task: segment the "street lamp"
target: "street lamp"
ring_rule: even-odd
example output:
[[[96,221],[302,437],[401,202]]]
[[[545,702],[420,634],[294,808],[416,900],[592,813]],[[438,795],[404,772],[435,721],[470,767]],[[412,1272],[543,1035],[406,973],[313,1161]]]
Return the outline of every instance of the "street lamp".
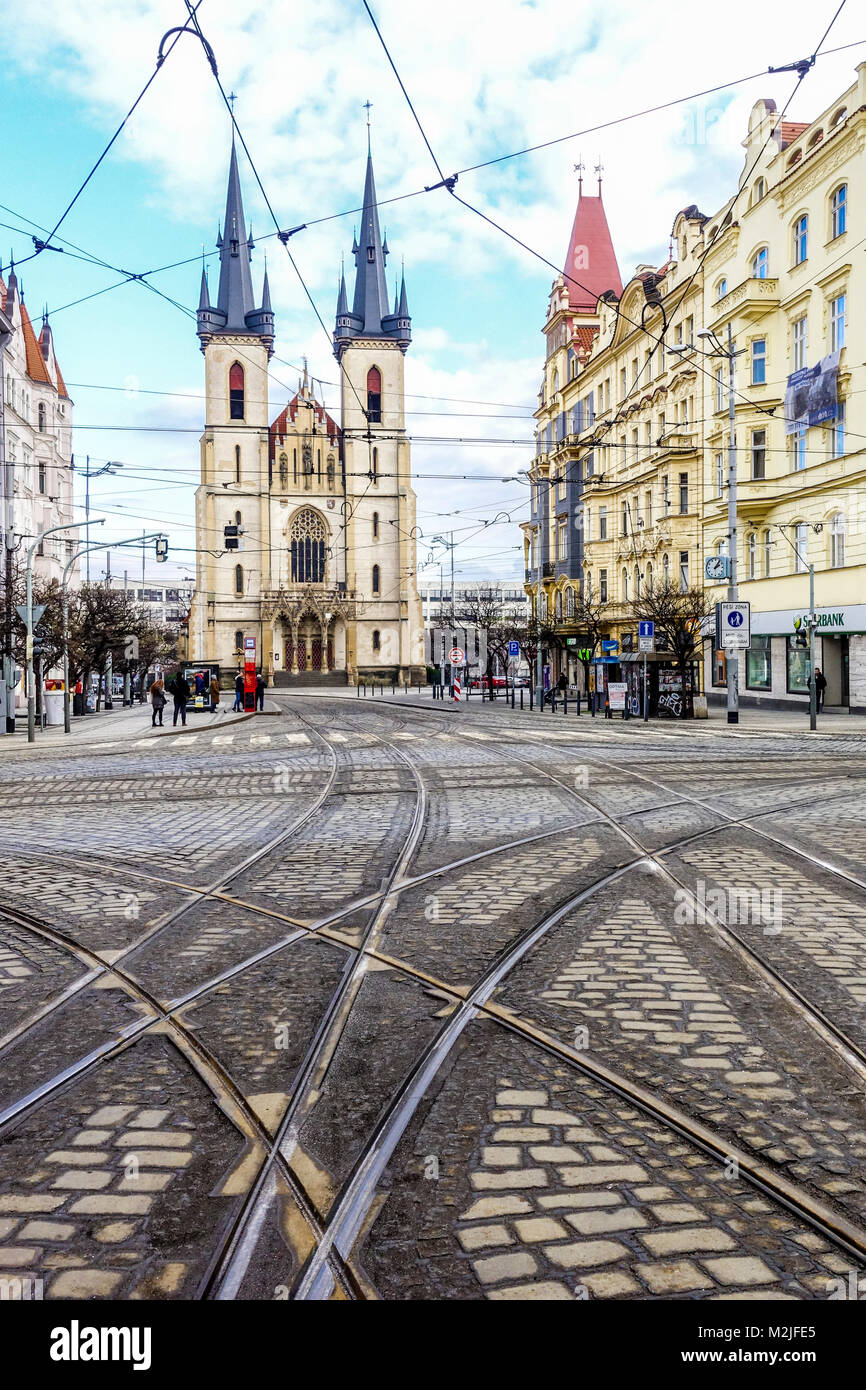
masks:
[[[541,531],[541,510],[538,506],[536,534],[536,619],[536,699],[539,713],[543,713],[544,688],[543,683],[543,664],[541,634],[542,558]],[[529,470],[519,470],[519,474],[527,481],[530,487],[530,517],[532,508],[532,478]],[[539,486],[536,496],[539,500],[541,495]]]
[[[70,465],[72,470],[81,472],[85,479],[85,532],[89,525],[89,485],[91,477],[96,477],[106,474],[116,474],[123,466],[122,462],[112,461],[106,462],[99,470],[90,470],[89,454],[86,458],[86,465],[84,469],[77,467],[73,458]],[[90,583],[89,551],[87,551],[86,582]]]
[[[27,554],[26,569],[26,687],[28,718],[28,743],[35,742],[35,699],[33,661],[33,612],[32,589],[32,561],[36,551],[46,536],[68,529],[77,528],[79,523],[72,522],[48,528],[38,533]],[[94,524],[105,524],[105,518],[100,518]]]

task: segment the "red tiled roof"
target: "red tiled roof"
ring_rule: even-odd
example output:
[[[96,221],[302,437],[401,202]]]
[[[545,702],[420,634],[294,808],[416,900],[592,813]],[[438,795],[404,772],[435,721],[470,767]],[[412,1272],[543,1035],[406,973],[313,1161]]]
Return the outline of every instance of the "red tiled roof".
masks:
[[[809,128],[810,122],[798,122],[782,121],[779,126],[782,144],[782,149],[784,149],[793,142]]]
[[[271,425],[269,431],[270,457],[272,461],[275,455],[276,439],[289,433],[289,419],[293,424],[297,415],[298,403],[298,392]],[[339,428],[333,419],[318,402],[314,402],[316,421],[323,429],[330,440],[336,440],[340,434]]]
[[[53,386],[54,384],[51,379],[34,331],[26,306],[22,300],[20,305],[22,329],[25,345],[27,374],[32,380]]]
[[[55,367],[57,379],[57,389],[60,396],[66,399],[70,399],[68,393],[61,371],[60,366],[55,353]]]
[[[613,290],[619,298],[622,292],[622,283],[601,196],[590,197],[580,193],[563,272],[571,309],[585,312],[594,312],[598,299],[605,290]]]
[[[573,329],[572,343],[576,348],[579,354],[588,353],[591,349],[595,339],[598,333],[598,329],[592,326],[582,325]]]

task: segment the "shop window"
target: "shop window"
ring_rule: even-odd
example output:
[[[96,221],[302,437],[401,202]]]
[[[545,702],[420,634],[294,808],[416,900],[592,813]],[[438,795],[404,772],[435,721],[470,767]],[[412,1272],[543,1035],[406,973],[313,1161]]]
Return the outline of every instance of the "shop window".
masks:
[[[751,644],[746,653],[746,689],[761,690],[770,690],[772,685],[771,662],[771,637],[762,635],[753,635]]]
[[[786,641],[786,659],[787,693],[804,693],[808,691],[807,669],[808,657],[808,648],[795,645],[795,636],[788,634]]]

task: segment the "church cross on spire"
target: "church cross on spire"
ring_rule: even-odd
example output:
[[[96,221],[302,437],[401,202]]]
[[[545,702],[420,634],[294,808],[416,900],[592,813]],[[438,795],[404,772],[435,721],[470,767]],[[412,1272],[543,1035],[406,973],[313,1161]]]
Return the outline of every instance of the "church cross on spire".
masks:
[[[575,172],[578,172],[579,178],[579,195],[582,195],[583,171],[584,173],[585,166],[581,155],[579,158],[579,162],[573,166]]]

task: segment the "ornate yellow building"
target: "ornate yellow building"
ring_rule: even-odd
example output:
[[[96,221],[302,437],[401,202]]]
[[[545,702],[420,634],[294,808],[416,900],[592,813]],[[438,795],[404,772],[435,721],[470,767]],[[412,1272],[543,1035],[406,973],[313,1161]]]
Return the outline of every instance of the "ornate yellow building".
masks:
[[[708,330],[726,342],[729,323],[737,353],[735,387],[738,512],[737,566],[741,598],[751,601],[753,645],[740,662],[741,702],[806,702],[804,650],[794,644],[793,618],[808,608],[808,563],[815,563],[819,633],[817,660],[827,677],[826,704],[866,711],[866,550],[862,538],[864,463],[863,386],[855,380],[866,359],[866,328],[850,314],[865,276],[858,253],[866,216],[866,63],[852,86],[811,123],[778,122],[772,101],[758,101],[751,114],[739,190],[710,218],[691,205],[676,215],[671,232],[672,257],[661,267],[639,266],[621,292],[608,264],[606,285],[570,260],[553,287],[546,325],[547,355],[538,411],[537,453],[530,470],[534,505],[525,533],[527,587],[556,628],[548,664],[581,682],[575,659],[581,633],[572,616],[580,594],[604,603],[607,632],[625,658],[637,645],[628,606],[651,584],[702,585],[705,559],[727,550],[728,360],[713,353]],[[708,637],[703,644],[703,682],[711,697],[724,697],[724,661]],[[585,296],[582,285],[598,295],[593,312],[571,315],[572,296]],[[625,673],[611,662],[598,670],[599,679]],[[726,596],[723,585],[707,586],[710,604]]]

